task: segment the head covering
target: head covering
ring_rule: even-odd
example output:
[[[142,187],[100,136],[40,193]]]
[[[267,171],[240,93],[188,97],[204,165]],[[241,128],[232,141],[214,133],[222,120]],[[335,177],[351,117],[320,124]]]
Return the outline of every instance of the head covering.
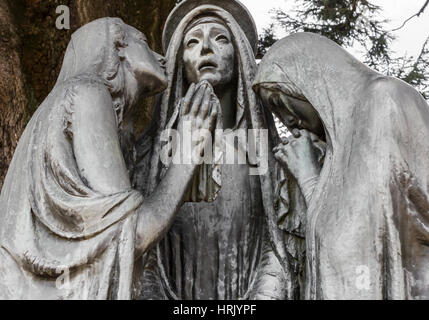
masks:
[[[223,9],[231,14],[234,19],[240,26],[253,49],[255,56],[257,51],[258,35],[254,21],[251,15],[245,6],[237,0],[185,0],[177,5],[170,14],[166,21],[163,33],[163,49],[166,53],[176,28],[186,15],[194,9],[206,5],[212,5]]]
[[[74,77],[84,75],[98,76],[106,79],[111,78],[116,74],[120,62],[116,51],[118,47],[125,47],[125,25],[121,19],[117,18],[101,18],[93,21],[83,26],[73,33],[67,48],[59,76],[57,82],[60,83]]]
[[[131,279],[134,257],[134,211],[142,202],[142,197],[138,191],[125,190],[116,194],[105,194],[93,189],[81,175],[75,158],[73,139],[73,111],[78,107],[76,98],[81,94],[79,89],[91,87],[101,94],[106,92],[105,82],[115,81],[112,70],[118,70],[117,41],[122,38],[125,25],[120,19],[103,18],[88,24],[74,33],[65,55],[64,62],[59,79],[55,87],[32,117],[21,138],[8,171],[0,198],[0,266],[0,282],[7,287],[0,296],[9,299],[98,299],[114,298],[125,299],[131,297]],[[11,262],[7,275],[4,270],[8,267],[7,261]]]
[[[236,52],[238,66],[238,71],[236,113],[236,128],[247,128],[247,119],[250,114],[250,110],[254,110],[258,104],[258,102],[251,87],[253,77],[256,71],[256,66],[253,53],[249,43],[242,30],[231,14],[219,7],[206,5],[202,5],[194,9],[185,16],[176,29],[166,55],[168,86],[163,94],[161,103],[157,106],[154,114],[157,118],[153,123],[159,125],[159,130],[158,134],[169,126],[173,126],[179,113],[178,104],[186,92],[187,83],[184,78],[184,68],[182,56],[183,48],[183,38],[188,27],[203,15],[207,17],[212,16],[223,22],[226,28],[230,31],[234,44]],[[211,190],[202,190],[205,186],[200,188],[203,195],[194,197],[194,200],[215,199],[220,186],[220,174],[215,166],[212,176],[214,183],[218,185],[213,187],[206,187]],[[159,144],[153,158],[151,173],[149,181],[153,189],[161,173],[165,172],[165,168],[160,172],[158,168],[160,164],[158,155],[161,147]],[[205,192],[212,194],[206,198]],[[202,173],[201,176],[207,176],[207,173]],[[215,161],[220,158],[215,156]]]
[[[381,75],[365,66],[332,41],[324,37],[308,33],[297,33],[277,42],[264,57],[254,84],[256,89],[275,86],[286,94],[307,100],[317,111],[324,126],[327,140],[327,152],[322,171],[307,212],[307,288],[306,297],[310,299],[380,299],[429,298],[427,265],[429,258],[427,245],[429,237],[427,217],[428,200],[429,144],[426,139],[429,134],[429,112],[427,103],[417,91],[402,81]],[[362,287],[359,282],[363,273],[366,277],[367,288]]]
[[[120,67],[120,58],[118,54],[118,49],[126,46],[127,37],[135,33],[140,33],[137,29],[125,24],[120,18],[102,18],[93,21],[83,26],[74,32],[68,45],[58,79],[56,84],[61,84],[66,81],[71,82],[85,78],[97,78],[107,86],[114,100],[114,106],[119,126],[121,127],[124,115],[129,110],[125,110],[124,89],[124,77],[123,72]]]
[[[160,137],[163,130],[170,127],[178,113],[178,108],[180,101],[186,92],[186,86],[182,55],[184,33],[187,27],[202,16],[212,16],[220,19],[230,32],[235,49],[238,74],[236,102],[237,109],[236,128],[267,129],[272,136],[269,137],[268,154],[268,162],[269,172],[260,175],[261,189],[268,228],[270,235],[270,242],[282,263],[284,268],[289,269],[281,233],[277,226],[274,205],[274,190],[277,177],[276,162],[270,150],[274,147],[277,132],[271,114],[263,110],[252,88],[252,84],[257,68],[252,47],[244,31],[232,14],[220,7],[212,5],[200,5],[188,12],[177,24],[174,33],[171,37],[166,55],[168,86],[155,108],[153,122],[155,126],[150,133],[154,142],[152,151],[149,178],[149,186],[138,187],[144,190],[148,190],[148,195],[152,192],[161,179],[166,169],[160,161],[161,144]],[[191,199],[198,201],[209,201],[215,197],[209,196],[218,191],[220,174],[214,169],[211,175],[200,171],[200,177],[207,177],[206,181],[213,179],[216,184],[215,189],[199,183],[199,194]]]

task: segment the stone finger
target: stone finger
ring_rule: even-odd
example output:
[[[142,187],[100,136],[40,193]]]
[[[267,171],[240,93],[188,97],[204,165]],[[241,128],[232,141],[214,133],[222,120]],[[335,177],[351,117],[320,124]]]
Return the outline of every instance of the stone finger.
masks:
[[[207,88],[207,85],[204,84],[200,86],[193,98],[192,104],[192,108],[191,110],[193,115],[196,116],[198,115],[201,105],[205,92]]]
[[[191,103],[191,100],[195,92],[196,85],[193,83],[192,83],[189,88],[187,93],[183,101],[183,114],[188,114],[189,112],[190,107]]]
[[[211,97],[212,94],[209,89],[205,90],[205,91],[202,103],[199,114],[202,119],[204,119],[207,117],[211,103],[212,100]]]
[[[301,131],[300,133],[299,129],[296,129],[296,128],[292,130],[292,135],[296,138],[302,137],[301,136]]]

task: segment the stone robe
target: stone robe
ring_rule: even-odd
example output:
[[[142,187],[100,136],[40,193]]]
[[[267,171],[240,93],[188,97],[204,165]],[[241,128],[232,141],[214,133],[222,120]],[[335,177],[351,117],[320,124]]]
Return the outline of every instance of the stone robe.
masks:
[[[281,237],[281,232],[276,223],[277,218],[274,206],[274,191],[277,180],[276,163],[271,152],[276,134],[272,115],[262,109],[251,87],[253,78],[257,68],[251,47],[243,31],[231,15],[220,7],[205,5],[193,10],[180,22],[173,36],[166,55],[168,79],[169,83],[155,110],[154,128],[150,129],[138,149],[145,150],[151,160],[150,165],[145,162],[138,167],[134,182],[139,189],[150,193],[158,182],[166,168],[159,160],[161,149],[160,135],[163,129],[171,127],[180,101],[186,91],[186,82],[184,78],[183,62],[180,56],[184,32],[189,24],[202,14],[216,17],[222,20],[231,33],[236,50],[238,69],[235,129],[268,129],[271,134],[267,145],[269,170],[256,177],[248,175],[249,165],[231,166],[216,163],[202,166],[189,195],[188,202],[183,205],[171,230],[165,239],[151,255],[145,272],[147,281],[145,286],[146,298],[194,299],[225,299],[252,298],[258,295],[267,299],[283,299],[294,294],[291,283],[286,276],[290,269]],[[145,146],[154,144],[150,153]],[[147,170],[150,166],[149,179],[145,179]],[[149,185],[141,182],[149,181]]]
[[[319,114],[325,128],[327,148],[324,164],[307,213],[307,260],[306,299],[429,299],[429,142],[429,108],[427,103],[417,91],[406,83],[394,78],[384,76],[368,68],[336,44],[326,38],[311,33],[301,33],[289,36],[275,44],[264,58],[255,81],[256,86],[274,85],[286,94],[310,102]]]
[[[128,175],[119,145],[118,126],[112,99],[104,79],[107,61],[111,59],[117,37],[121,37],[120,28],[126,25],[119,19],[106,18],[94,21],[75,32],[67,49],[58,82],[52,91],[35,113],[26,128],[20,140],[7,174],[0,198],[0,299],[128,299],[132,297],[132,281],[135,255],[134,238],[136,219],[135,210],[141,205],[143,198],[140,193],[131,189],[131,185],[115,185],[115,175]],[[91,185],[85,178],[86,173],[76,153],[76,146],[84,146],[93,152],[95,164],[112,169],[110,177],[98,177],[112,182],[111,187],[120,191],[107,192]],[[88,118],[93,120],[91,127],[83,124]],[[89,129],[91,134],[81,135]]]

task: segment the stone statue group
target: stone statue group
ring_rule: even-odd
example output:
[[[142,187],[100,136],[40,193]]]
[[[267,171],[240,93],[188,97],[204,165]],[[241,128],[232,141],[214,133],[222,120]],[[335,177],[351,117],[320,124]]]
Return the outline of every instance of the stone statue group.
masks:
[[[0,299],[429,299],[429,106],[421,95],[402,81],[382,75],[368,68],[327,38],[309,33],[297,33],[278,41],[257,66],[254,55],[257,45],[257,34],[252,17],[240,2],[228,0],[186,0],[177,5],[167,20],[163,36],[165,58],[151,51],[144,35],[118,18],[102,18],[83,26],[72,35],[56,85],[29,122],[15,152],[0,196]],[[206,133],[193,140],[181,151],[202,156],[212,147],[224,154],[225,138],[239,131],[257,130],[268,133],[266,141],[258,146],[257,154],[267,153],[268,170],[257,175],[249,173],[259,164],[252,161],[247,141],[234,140],[232,150],[244,150],[244,163],[224,163],[217,158],[211,163],[166,163],[160,160],[166,144],[164,133],[169,129],[184,134],[186,127]],[[139,140],[131,140],[133,111],[141,98],[156,95],[152,124]],[[273,114],[290,130],[290,137],[278,137]],[[213,138],[213,132],[222,128],[222,134]]]

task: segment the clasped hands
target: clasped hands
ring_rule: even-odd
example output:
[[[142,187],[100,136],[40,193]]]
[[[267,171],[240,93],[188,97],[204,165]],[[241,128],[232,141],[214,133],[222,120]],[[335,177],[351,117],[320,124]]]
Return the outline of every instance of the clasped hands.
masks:
[[[207,144],[212,142],[211,136],[216,126],[216,121],[220,104],[219,100],[215,94],[212,85],[207,81],[203,81],[197,84],[192,83],[190,86],[186,95],[180,102],[180,116],[178,125],[178,129],[181,134],[186,134],[185,131],[189,130],[188,134],[191,134],[192,139],[191,148],[193,150],[185,150],[182,152],[190,152],[194,155],[199,156],[203,156],[204,151],[207,146]],[[198,133],[198,139],[195,139],[195,133]]]
[[[303,185],[307,181],[316,177],[318,177],[321,169],[321,165],[319,162],[319,151],[314,144],[319,141],[318,137],[312,133],[304,129],[301,130],[293,128],[291,137],[286,138],[282,138],[282,142],[277,146],[273,150],[275,158],[295,177],[299,185]]]

